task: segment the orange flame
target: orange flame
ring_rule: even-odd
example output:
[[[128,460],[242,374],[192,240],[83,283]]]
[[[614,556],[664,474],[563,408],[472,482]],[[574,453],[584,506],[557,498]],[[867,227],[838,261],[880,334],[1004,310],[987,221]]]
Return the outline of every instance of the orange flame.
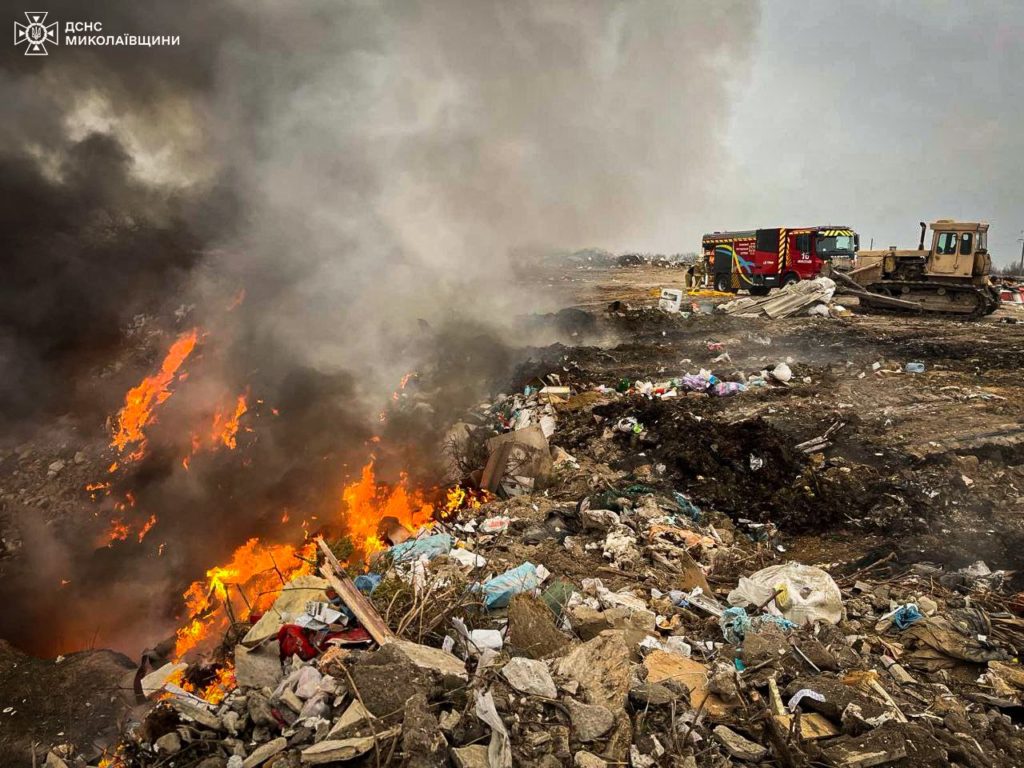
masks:
[[[406,488],[407,477],[403,474],[397,486],[390,488],[376,482],[372,459],[362,470],[360,479],[346,486],[342,492],[345,506],[344,518],[348,533],[356,547],[361,550],[365,558],[383,549],[385,545],[378,537],[378,528],[382,518],[390,516],[396,518],[400,523],[411,531],[433,524],[433,506],[425,501],[420,492]]]
[[[454,513],[462,509],[476,509],[496,498],[494,494],[484,489],[467,488],[461,485],[455,485],[446,492],[445,504],[441,514],[442,519],[447,519]]]
[[[144,455],[146,444],[145,427],[155,419],[153,410],[171,396],[170,386],[180,367],[192,352],[198,341],[198,329],[193,329],[182,334],[172,345],[158,372],[144,379],[127,393],[124,404],[117,417],[117,425],[110,444],[123,454],[129,446],[136,446],[127,459],[136,461]],[[117,467],[113,464],[110,471]]]
[[[112,546],[115,541],[122,541],[126,540],[130,532],[130,526],[120,518],[116,518],[111,521],[110,529],[107,534],[107,546]]]
[[[241,417],[248,411],[247,394],[237,396],[234,412],[230,417],[219,411],[215,414],[212,429],[211,439],[215,444],[219,442],[233,451],[237,446],[236,438]]]
[[[154,527],[158,520],[156,514],[150,516],[146,522],[140,527],[138,534],[138,541],[141,543],[150,530]]]
[[[298,549],[288,544],[276,545],[263,544],[256,538],[252,538],[236,549],[230,561],[225,566],[215,566],[206,572],[206,581],[195,581],[184,594],[190,621],[178,630],[174,656],[179,658],[226,630],[232,616],[262,610],[271,605],[288,579],[311,572],[311,563],[297,559],[296,554],[311,561],[314,556],[314,545],[310,544]],[[226,610],[215,610],[222,604]]]
[[[215,678],[199,691],[187,683],[182,686],[184,690],[194,693],[214,705],[219,704],[231,690],[235,688],[237,684],[235,678],[234,667],[226,666],[217,670]]]

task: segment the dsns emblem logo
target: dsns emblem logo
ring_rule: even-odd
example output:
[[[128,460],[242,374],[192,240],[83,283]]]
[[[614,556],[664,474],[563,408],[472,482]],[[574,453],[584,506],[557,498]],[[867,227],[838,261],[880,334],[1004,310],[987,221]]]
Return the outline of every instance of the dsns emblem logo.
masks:
[[[49,55],[45,44],[50,43],[55,45],[59,44],[59,22],[48,24],[44,23],[49,12],[24,12],[28,23],[14,22],[14,45],[27,44],[25,55],[38,55],[42,56]]]

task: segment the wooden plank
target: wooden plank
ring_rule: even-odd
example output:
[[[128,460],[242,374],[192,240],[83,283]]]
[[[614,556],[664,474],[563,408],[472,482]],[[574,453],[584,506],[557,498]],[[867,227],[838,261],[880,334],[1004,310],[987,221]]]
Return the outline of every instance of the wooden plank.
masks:
[[[818,713],[802,713],[800,719],[800,738],[807,740],[815,740],[837,736],[841,733],[828,719]],[[773,716],[783,729],[789,732],[794,716],[786,714],[777,714]]]
[[[320,568],[321,573],[334,589],[362,626],[380,646],[397,639],[396,635],[391,631],[369,600],[358,590],[342,568],[339,562],[322,537],[317,537],[317,544],[323,553],[326,561]]]

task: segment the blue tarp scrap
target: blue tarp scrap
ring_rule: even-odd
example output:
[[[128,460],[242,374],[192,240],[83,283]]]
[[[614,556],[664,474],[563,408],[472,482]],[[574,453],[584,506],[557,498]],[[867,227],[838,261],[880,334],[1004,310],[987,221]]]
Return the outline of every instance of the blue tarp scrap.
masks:
[[[485,609],[491,609],[506,607],[513,595],[531,591],[540,585],[542,581],[535,566],[531,563],[527,562],[519,566],[495,577],[480,585],[474,585],[474,590],[483,594]]]
[[[421,556],[425,555],[430,559],[449,552],[453,545],[452,537],[444,532],[409,540],[393,546],[388,553],[394,563],[417,561]]]

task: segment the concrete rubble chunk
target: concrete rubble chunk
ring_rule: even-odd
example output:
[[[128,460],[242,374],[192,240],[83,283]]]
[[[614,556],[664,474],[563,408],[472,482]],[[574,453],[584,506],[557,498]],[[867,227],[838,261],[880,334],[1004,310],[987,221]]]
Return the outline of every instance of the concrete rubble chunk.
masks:
[[[594,754],[586,751],[580,750],[574,756],[573,765],[577,768],[605,768],[608,764],[605,760]]]
[[[403,640],[398,640],[389,644],[401,650],[417,668],[439,673],[446,676],[453,676],[468,681],[468,674],[462,661],[453,655],[440,649],[418,644]]]
[[[373,736],[360,737],[338,740],[325,740],[301,751],[301,763],[309,765],[316,765],[347,761],[361,756],[373,749],[375,742],[379,743],[398,734],[400,728],[393,728]]]
[[[279,700],[297,713],[301,711],[303,707],[303,702],[292,690],[285,690],[278,696]]]
[[[615,722],[615,718],[612,712],[604,706],[583,704],[572,699],[568,699],[565,703],[569,711],[574,737],[577,741],[584,742],[594,741],[602,736],[612,728]]]
[[[488,757],[488,750],[486,746],[482,745],[471,745],[466,747],[456,748],[451,750],[451,757],[453,765],[457,768],[490,768]]]
[[[341,731],[350,726],[374,719],[375,715],[371,712],[358,700],[353,700],[331,728],[327,735],[328,740],[336,737]]]
[[[242,768],[256,768],[288,747],[288,740],[283,737],[279,737],[256,748],[242,763]]]
[[[267,697],[258,692],[253,692],[248,697],[246,703],[248,714],[253,723],[258,726],[260,725],[275,729],[280,727],[278,721],[274,716]]]
[[[445,768],[448,764],[448,743],[440,728],[437,718],[432,713],[426,696],[421,693],[410,697],[405,706],[403,716],[401,742],[401,749],[404,756],[402,764],[403,768]]]
[[[621,632],[612,630],[605,632],[578,647],[557,662],[556,671],[558,675],[571,678],[580,683],[589,703],[603,705],[614,711],[623,708],[629,688],[630,670],[630,652]]]
[[[315,668],[311,666],[306,666],[300,669],[295,685],[295,693],[301,700],[306,700],[312,697],[316,692],[322,678],[321,673]]]
[[[372,654],[367,654],[351,667],[349,673],[365,707],[376,716],[381,717],[401,710],[409,697],[418,692],[428,693],[431,689],[430,674],[414,664],[406,653],[395,643],[389,643]]]
[[[460,723],[462,719],[461,713],[455,710],[449,710],[441,713],[438,719],[441,730],[445,733],[450,735]]]
[[[190,702],[178,699],[171,699],[171,705],[179,714],[184,720],[194,722],[204,727],[214,730],[221,730],[221,720],[216,716],[203,707],[191,704]]]
[[[749,762],[756,762],[762,759],[767,753],[767,748],[740,735],[724,725],[714,727],[713,733],[732,757],[739,760]]]
[[[553,699],[557,697],[557,688],[545,662],[515,656],[502,668],[502,675],[514,689],[522,693]]]
[[[167,733],[155,740],[154,747],[158,752],[170,754],[174,754],[180,751],[182,746],[180,737],[177,732],[172,731]]]
[[[236,645],[234,655],[236,684],[241,688],[276,688],[282,677],[282,670],[277,640],[255,649],[251,650],[242,645]]]

